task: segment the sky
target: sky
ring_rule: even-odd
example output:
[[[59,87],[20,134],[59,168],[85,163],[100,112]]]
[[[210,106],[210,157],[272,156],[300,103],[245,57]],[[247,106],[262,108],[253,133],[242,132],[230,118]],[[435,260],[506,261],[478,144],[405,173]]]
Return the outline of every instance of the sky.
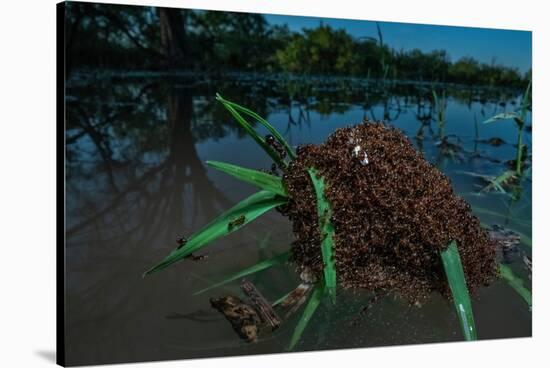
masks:
[[[478,28],[442,26],[404,23],[379,22],[383,35],[384,43],[397,50],[402,49],[406,51],[417,48],[423,51],[431,51],[435,49],[445,49],[453,62],[465,56],[470,56],[482,62],[490,63],[494,60],[498,64],[518,68],[521,72],[525,72],[531,68],[532,58],[532,32]],[[299,31],[305,28],[313,28],[318,26],[321,22],[334,28],[342,28],[355,37],[373,37],[378,38],[377,33],[376,22],[372,21],[277,15],[264,15],[268,23],[281,25],[287,24],[292,31]]]

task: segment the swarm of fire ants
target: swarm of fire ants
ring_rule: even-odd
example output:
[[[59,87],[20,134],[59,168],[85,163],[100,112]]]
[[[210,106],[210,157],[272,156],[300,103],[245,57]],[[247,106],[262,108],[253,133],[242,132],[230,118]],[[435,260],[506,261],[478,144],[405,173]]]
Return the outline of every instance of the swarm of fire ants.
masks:
[[[471,210],[467,202],[455,195],[449,179],[421,155],[411,144],[403,133],[384,124],[366,122],[357,126],[338,129],[321,145],[306,145],[298,148],[297,156],[283,172],[283,180],[291,199],[281,210],[292,222],[296,240],[292,244],[293,259],[298,267],[321,277],[323,270],[315,192],[306,169],[313,167],[325,178],[325,194],[332,207],[332,221],[335,228],[334,249],[338,284],[346,288],[365,288],[380,293],[397,292],[412,301],[421,300],[434,290],[449,295],[447,282],[439,254],[452,240],[456,240],[469,290],[473,292],[480,286],[488,284],[496,275],[496,247]]]

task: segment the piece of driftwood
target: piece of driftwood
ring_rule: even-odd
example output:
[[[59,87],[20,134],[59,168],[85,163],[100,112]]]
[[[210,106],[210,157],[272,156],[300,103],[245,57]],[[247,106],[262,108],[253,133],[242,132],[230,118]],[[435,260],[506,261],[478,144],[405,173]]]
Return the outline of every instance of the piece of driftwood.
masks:
[[[507,263],[511,263],[515,260],[521,259],[524,265],[529,272],[528,276],[531,280],[532,262],[529,256],[522,251],[521,252],[519,247],[521,239],[520,235],[511,230],[499,225],[493,225],[489,231],[489,235],[492,240],[496,242],[497,250],[497,258],[500,262]]]
[[[236,297],[230,295],[215,299],[215,298],[210,299],[211,305],[225,316],[239,336],[248,342],[254,342],[258,340],[259,326],[263,323],[255,308]]]
[[[497,257],[500,262],[511,263],[513,260],[519,253],[520,236],[515,232],[500,225],[493,225],[489,231],[489,235],[492,240],[496,242],[497,248]]]
[[[302,283],[290,293],[287,296],[279,305],[282,309],[286,310],[285,317],[283,318],[287,319],[299,309],[302,304],[306,301],[307,297],[313,286],[313,284],[306,283]]]
[[[522,259],[524,264],[531,273],[532,270],[532,261],[528,256],[524,254]]]
[[[277,329],[280,325],[281,321],[269,303],[251,282],[243,279],[241,283],[241,289],[247,296],[258,313],[262,321],[264,322],[273,330]]]
[[[523,254],[522,260],[525,266],[529,271],[529,272],[528,276],[530,280],[532,277],[532,261],[530,257],[529,257],[525,254]]]
[[[511,230],[504,227],[500,225],[493,225],[489,231],[489,235],[491,239],[497,242],[498,246],[505,248],[514,248],[518,246],[520,242],[520,235]]]
[[[286,320],[300,308],[304,303],[307,299],[308,294],[312,289],[314,285],[319,279],[312,273],[310,269],[306,268],[300,273],[300,277],[302,281],[296,288],[289,293],[281,300],[277,302],[272,306],[284,312],[284,319]]]

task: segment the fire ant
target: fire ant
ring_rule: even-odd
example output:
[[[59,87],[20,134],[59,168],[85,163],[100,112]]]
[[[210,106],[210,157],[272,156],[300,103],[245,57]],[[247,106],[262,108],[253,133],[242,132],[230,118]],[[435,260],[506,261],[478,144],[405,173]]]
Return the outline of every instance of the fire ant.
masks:
[[[179,246],[175,249],[181,249],[187,243],[188,239],[186,237],[182,236],[176,240],[176,242],[178,245]]]
[[[187,256],[183,258],[188,259],[190,259],[194,261],[198,261],[207,259],[207,256],[205,255],[201,255],[197,256],[192,253]],[[178,247],[176,249],[178,250],[185,246],[188,241],[187,237],[181,236],[176,241],[178,245]]]
[[[197,256],[192,253],[186,257],[184,258],[189,259],[191,259],[193,261],[200,261],[205,260],[209,257],[206,255],[199,255]]]
[[[265,136],[265,142],[277,152],[281,159],[285,159],[286,157],[286,152],[280,143],[276,140],[274,136],[270,134],[269,134]]]
[[[244,215],[240,215],[239,217],[229,222],[228,227],[228,231],[232,231],[233,230],[237,227],[239,227],[243,225],[246,219]]]

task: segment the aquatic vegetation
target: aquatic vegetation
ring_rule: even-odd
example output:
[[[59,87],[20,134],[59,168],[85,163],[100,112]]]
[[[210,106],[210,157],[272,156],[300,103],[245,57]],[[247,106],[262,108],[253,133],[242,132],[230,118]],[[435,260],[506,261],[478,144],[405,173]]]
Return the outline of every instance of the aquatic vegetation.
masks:
[[[324,284],[320,281],[315,288],[312,295],[309,300],[297,325],[296,326],[287,349],[287,350],[292,351],[300,339],[304,331],[320,303],[324,293]]]
[[[335,298],[336,290],[336,283],[337,283],[333,249],[334,247],[334,227],[331,220],[332,215],[332,211],[330,203],[325,196],[325,187],[324,178],[317,178],[317,171],[314,169],[309,169],[308,172],[312,181],[315,190],[317,202],[317,213],[319,221],[319,233],[323,235],[321,242],[321,250],[324,267],[323,267],[325,286],[327,290],[333,299]]]
[[[438,125],[439,133],[439,137],[441,141],[445,136],[444,132],[445,130],[445,121],[446,99],[446,94],[444,90],[441,95],[442,96],[438,96],[437,92],[432,88],[432,95],[434,103],[435,113],[436,111],[436,121]]]
[[[217,161],[208,161],[209,166],[262,189],[240,202],[183,242],[163,260],[144,274],[149,275],[185,258],[217,239],[236,231],[275,207],[291,220],[296,239],[288,251],[257,263],[197,292],[201,293],[290,260],[298,267],[305,285],[316,284],[289,343],[289,348],[293,350],[325,294],[335,301],[337,285],[346,288],[361,287],[381,293],[397,293],[412,302],[425,298],[434,290],[453,298],[465,340],[476,340],[476,332],[469,294],[497,277],[494,245],[466,202],[454,194],[448,178],[421,156],[401,132],[380,123],[365,122],[354,127],[337,129],[321,146],[305,145],[295,151],[267,121],[250,110],[217,95],[216,99],[228,110],[238,123],[272,159],[283,172],[282,177]],[[243,115],[264,126],[271,134],[261,137]],[[270,304],[270,309],[284,304],[292,292]],[[511,272],[503,272],[501,266],[501,277],[512,281]],[[513,285],[519,293],[526,294],[516,281]],[[232,306],[243,304],[241,300],[232,300]],[[302,300],[309,289],[307,285],[303,290]]]
[[[441,256],[455,305],[459,319],[460,319],[464,336],[466,340],[476,340],[477,336],[470,299],[461,263],[461,259],[456,245],[456,241],[453,240],[446,250],[441,252]]]
[[[250,126],[239,114],[235,114],[235,110],[240,111],[254,119],[265,127],[274,137],[278,143],[282,144],[282,145],[290,158],[293,159],[296,157],[294,151],[286,141],[275,128],[264,119],[254,112],[235,103],[228,101],[224,99],[218,94],[216,96],[216,100],[220,101],[232,114],[246,131],[256,140],[262,140]]]
[[[281,254],[275,256],[271,258],[261,261],[250,267],[242,270],[228,277],[222,281],[214,284],[208,287],[194,293],[194,295],[198,295],[210,290],[224,285],[233,281],[242,279],[246,276],[250,275],[276,265],[285,263],[289,260],[290,256],[290,250]]]
[[[527,148],[522,142],[523,131],[525,127],[527,117],[527,113],[530,106],[530,101],[531,81],[530,81],[524,93],[520,107],[518,111],[501,113],[494,116],[484,122],[485,124],[506,120],[512,120],[516,123],[517,129],[516,157],[514,162],[515,174],[517,176],[521,176],[522,172],[523,164],[526,155],[524,152]]]
[[[188,239],[186,243],[181,246],[181,244],[162,261],[145,272],[144,276],[161,270],[178,261],[183,259],[217,239],[221,237],[229,234],[237,230],[255,219],[271,209],[285,203],[286,199],[272,192],[266,191],[260,191],[240,202],[229,210],[222,214]],[[236,225],[235,221],[241,219],[243,220]]]
[[[285,167],[286,165],[285,161],[273,147],[269,145],[265,138],[260,137],[253,128],[237,111],[238,107],[233,104],[230,104],[219,95],[217,95],[216,99],[221,102],[224,106],[233,116],[242,128],[255,140],[257,144],[261,146],[272,159],[279,167]],[[268,123],[262,119],[257,119],[258,122],[262,124],[272,132],[276,133],[275,138],[283,145],[284,139],[282,143],[279,133]],[[286,142],[284,144],[290,152],[293,152]],[[248,109],[241,108],[242,112],[247,114]]]
[[[501,192],[502,193],[506,193],[506,191],[503,186],[504,185],[508,183],[515,178],[516,172],[512,171],[507,171],[502,174],[496,177],[491,177],[489,176],[485,178],[490,182],[487,186],[482,189],[482,191],[490,191],[491,189],[495,189]]]
[[[508,282],[508,283],[524,300],[531,309],[532,306],[532,296],[530,291],[525,287],[522,279],[516,276],[510,268],[503,264],[499,264],[499,276],[503,279]]]
[[[226,163],[215,161],[206,161],[207,165],[234,177],[240,180],[256,186],[260,188],[283,196],[288,196],[280,178],[257,170],[249,169]]]

